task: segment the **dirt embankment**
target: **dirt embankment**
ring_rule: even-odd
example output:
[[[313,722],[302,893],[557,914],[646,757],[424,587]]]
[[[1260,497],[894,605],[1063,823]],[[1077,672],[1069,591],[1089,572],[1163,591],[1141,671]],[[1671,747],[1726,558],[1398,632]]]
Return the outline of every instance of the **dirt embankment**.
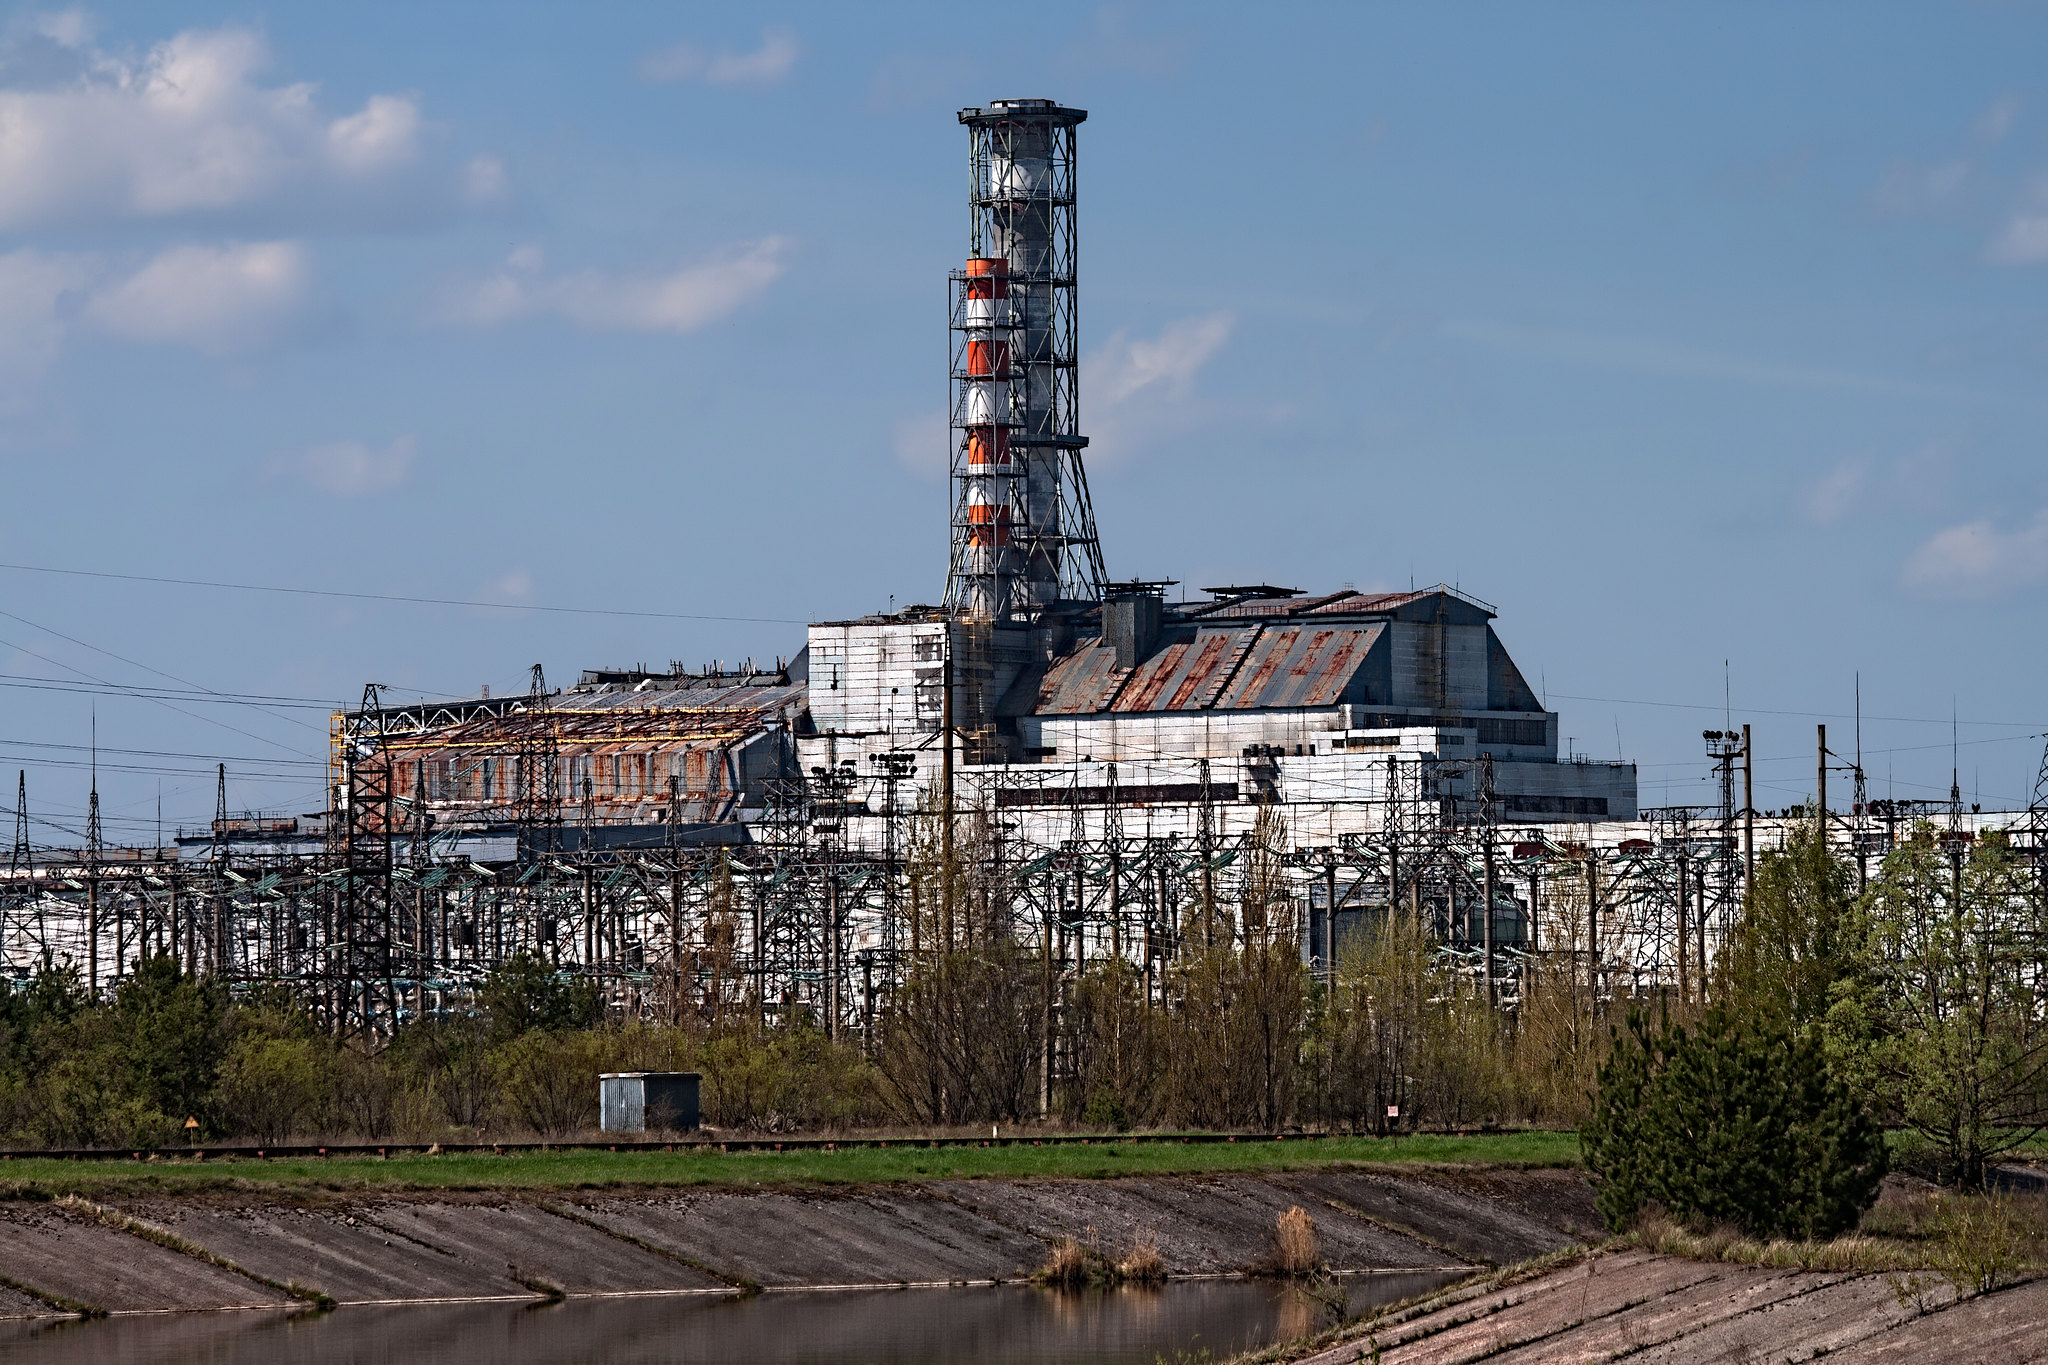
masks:
[[[1947,1285],[1926,1276],[1802,1272],[1708,1263],[1631,1251],[1596,1256],[1505,1288],[1453,1291],[1394,1320],[1377,1323],[1304,1360],[1299,1365],[1349,1365],[1364,1358],[1390,1365],[1454,1365],[1483,1359],[1491,1365],[1547,1365],[1622,1358],[1651,1365],[1712,1365],[1732,1361],[1880,1361],[1914,1365],[1971,1365],[2048,1359],[2048,1281],[2037,1281],[1958,1302]]]
[[[1561,1170],[1402,1173],[1330,1170],[1286,1175],[1065,1180],[967,1180],[848,1188],[331,1196],[285,1202],[213,1195],[176,1200],[0,1204],[0,1317],[86,1311],[278,1307],[323,1300],[344,1303],[517,1299],[562,1295],[730,1293],[738,1289],[1011,1281],[1030,1275],[1055,1239],[1072,1236],[1118,1253],[1143,1234],[1156,1239],[1172,1276],[1242,1272],[1267,1255],[1278,1213],[1299,1204],[1313,1214],[1331,1267],[1351,1271],[1501,1265],[1597,1236],[1589,1191],[1579,1173]]]

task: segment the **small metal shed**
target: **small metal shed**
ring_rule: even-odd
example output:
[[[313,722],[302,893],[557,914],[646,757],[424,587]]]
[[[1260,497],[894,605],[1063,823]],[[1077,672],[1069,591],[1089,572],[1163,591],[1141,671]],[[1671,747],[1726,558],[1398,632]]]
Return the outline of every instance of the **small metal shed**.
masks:
[[[700,1126],[700,1072],[626,1072],[600,1074],[600,1127],[605,1132],[640,1132],[648,1129],[691,1130]]]

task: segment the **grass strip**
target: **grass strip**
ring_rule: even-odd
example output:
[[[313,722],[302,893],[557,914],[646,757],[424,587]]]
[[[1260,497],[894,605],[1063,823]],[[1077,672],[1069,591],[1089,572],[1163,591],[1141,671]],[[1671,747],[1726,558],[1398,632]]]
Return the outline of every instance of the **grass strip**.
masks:
[[[296,1189],[358,1192],[536,1190],[583,1190],[652,1187],[866,1184],[1005,1177],[1086,1178],[1304,1171],[1349,1166],[1456,1165],[1567,1167],[1578,1164],[1578,1138],[1570,1132],[1518,1132],[1475,1136],[1425,1135],[1184,1144],[1165,1142],[926,1147],[913,1139],[839,1148],[725,1152],[706,1146],[669,1152],[576,1150],[506,1153],[169,1160],[11,1158],[0,1164],[0,1197],[39,1199],[74,1194],[88,1199],[217,1192],[285,1195]]]
[[[86,1318],[98,1318],[107,1316],[107,1310],[45,1290],[0,1273],[0,1285],[43,1303],[60,1312]]]

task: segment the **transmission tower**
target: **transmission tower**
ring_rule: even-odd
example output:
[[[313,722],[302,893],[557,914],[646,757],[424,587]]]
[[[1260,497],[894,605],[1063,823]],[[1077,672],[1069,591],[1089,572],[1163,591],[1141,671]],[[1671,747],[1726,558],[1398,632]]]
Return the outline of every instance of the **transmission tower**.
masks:
[[[532,665],[529,695],[518,728],[516,816],[521,857],[543,865],[558,849],[562,817],[559,765],[559,748],[554,721],[549,710],[550,696],[541,664]]]
[[[339,1029],[372,1037],[396,1024],[396,1008],[391,891],[394,871],[393,770],[379,684],[366,684],[360,709],[344,719],[342,859],[342,949],[336,1019]]]

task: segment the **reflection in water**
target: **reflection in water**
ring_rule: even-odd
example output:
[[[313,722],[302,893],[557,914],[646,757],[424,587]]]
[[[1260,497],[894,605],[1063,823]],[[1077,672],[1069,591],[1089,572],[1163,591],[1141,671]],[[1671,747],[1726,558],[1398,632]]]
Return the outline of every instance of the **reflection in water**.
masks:
[[[342,1308],[320,1316],[221,1312],[139,1316],[57,1324],[0,1323],[0,1362],[32,1361],[47,1365],[373,1365],[417,1361],[448,1365],[711,1365],[742,1361],[773,1365],[1152,1365],[1157,1357],[1205,1353],[1215,1358],[1316,1330],[1331,1321],[1331,1307],[1308,1294],[1282,1286],[1234,1281],[1200,1281],[1106,1291],[1062,1292],[1026,1287],[775,1293],[746,1298],[679,1297],[576,1300],[545,1306],[494,1304]],[[1345,1278],[1342,1287],[1352,1314],[1457,1278],[1431,1271]]]

